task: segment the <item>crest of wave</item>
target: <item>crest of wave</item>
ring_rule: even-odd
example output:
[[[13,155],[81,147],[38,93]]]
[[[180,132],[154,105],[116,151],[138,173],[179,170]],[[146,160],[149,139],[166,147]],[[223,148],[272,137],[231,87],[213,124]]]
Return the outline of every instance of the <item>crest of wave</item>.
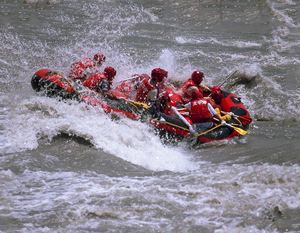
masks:
[[[1,149],[4,153],[9,153],[38,148],[40,138],[47,138],[51,141],[54,136],[64,133],[81,137],[91,142],[97,148],[130,162],[155,171],[167,170],[180,172],[195,169],[189,157],[184,150],[176,147],[169,147],[163,144],[150,127],[143,123],[125,119],[118,121],[112,121],[110,117],[103,113],[102,109],[96,109],[90,106],[73,102],[58,102],[57,100],[44,97],[40,97],[23,101],[15,113],[11,112],[15,117],[6,120],[5,124],[4,135],[6,142]]]

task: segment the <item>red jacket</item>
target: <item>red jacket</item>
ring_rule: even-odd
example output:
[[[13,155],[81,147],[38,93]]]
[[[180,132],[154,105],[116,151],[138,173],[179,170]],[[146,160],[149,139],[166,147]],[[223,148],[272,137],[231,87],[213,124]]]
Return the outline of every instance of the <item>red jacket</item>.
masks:
[[[115,88],[116,91],[123,93],[126,97],[128,99],[135,99],[136,95],[136,89],[138,84],[141,80],[143,75],[138,75],[136,74],[127,80],[121,81]]]
[[[140,81],[136,86],[136,95],[135,100],[137,101],[146,102],[147,100],[147,96],[149,92],[155,88],[150,82],[150,76],[146,74],[143,74],[143,78]]]
[[[180,87],[182,93],[182,97],[184,101],[184,102],[188,103],[187,102],[191,101],[191,97],[188,93],[188,89],[193,86],[196,86],[202,94],[203,92],[202,88],[197,85],[192,79],[189,79],[187,80],[182,84],[181,89]]]
[[[107,89],[108,90],[112,89],[111,88],[112,83],[107,77],[104,73],[95,73],[88,77],[82,84],[87,87],[93,90],[97,91],[101,91],[102,90],[102,86],[101,88],[103,82],[106,81]]]
[[[177,106],[182,104],[183,102],[181,95],[177,94],[171,87],[166,87],[162,93],[161,93],[159,98],[161,107],[161,112],[162,112],[167,115],[173,115],[174,113],[171,108],[173,107],[177,107]]]
[[[217,105],[214,100],[210,97],[203,97],[204,99],[208,101],[208,104],[209,102],[214,109],[216,108],[220,108],[221,107]]]
[[[201,99],[191,101],[190,104],[190,116],[193,123],[198,123],[211,121],[213,120],[213,116],[211,112],[209,111],[208,104],[209,103],[206,99],[202,98],[199,98]]]
[[[86,75],[86,71],[90,68],[93,68],[97,66],[93,60],[94,59],[86,58],[82,60],[74,63],[71,66],[70,72],[69,73],[69,77],[73,79],[85,79]]]

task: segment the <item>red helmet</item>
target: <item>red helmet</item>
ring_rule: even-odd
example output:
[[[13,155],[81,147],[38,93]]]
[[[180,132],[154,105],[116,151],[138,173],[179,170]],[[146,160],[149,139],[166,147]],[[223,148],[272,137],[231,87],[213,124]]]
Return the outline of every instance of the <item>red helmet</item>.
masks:
[[[116,70],[112,67],[109,66],[105,68],[104,71],[104,72],[108,78],[109,79],[113,79],[114,78],[116,74]]]
[[[223,94],[221,88],[218,86],[213,86],[211,89],[211,96],[217,104],[221,104],[220,103],[223,97]]]
[[[160,68],[156,68],[152,70],[151,75],[151,79],[154,81],[159,82],[161,82],[165,79],[163,78],[167,78],[168,74],[169,73],[165,70]]]
[[[199,89],[199,88],[195,86],[192,86],[187,89],[189,90],[187,90],[189,95],[191,96],[192,100],[197,100],[195,99],[203,98],[203,94]]]
[[[94,61],[100,65],[104,62],[105,62],[106,57],[105,56],[105,55],[99,52],[100,53],[96,53],[93,58]]]
[[[211,89],[211,94],[215,94],[220,95],[221,94],[221,90],[220,86],[213,86]]]
[[[202,72],[198,70],[197,70],[192,73],[191,78],[195,83],[195,84],[199,85],[203,80],[204,76],[203,72]]]

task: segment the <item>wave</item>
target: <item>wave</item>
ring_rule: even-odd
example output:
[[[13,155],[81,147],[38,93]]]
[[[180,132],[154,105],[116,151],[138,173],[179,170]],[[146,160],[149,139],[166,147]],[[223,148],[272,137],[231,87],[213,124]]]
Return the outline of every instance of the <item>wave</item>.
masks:
[[[192,163],[184,150],[180,148],[166,146],[160,140],[148,126],[142,123],[124,119],[120,121],[112,121],[109,116],[100,109],[96,109],[85,105],[72,102],[63,102],[45,97],[36,97],[22,102],[19,107],[20,111],[15,112],[11,109],[9,114],[16,114],[16,117],[9,119],[3,121],[4,128],[3,135],[7,140],[1,148],[2,153],[13,153],[38,148],[40,138],[47,138],[50,142],[56,136],[61,134],[74,135],[82,138],[92,143],[94,147],[102,150],[107,153],[121,158],[125,160],[151,170],[159,171],[164,170],[177,171],[186,171],[194,168]]]
[[[230,40],[223,40],[221,41],[215,38],[198,38],[196,39],[192,38],[188,38],[180,36],[179,36],[174,39],[180,44],[215,44],[220,45],[226,47],[245,48],[259,48],[263,45],[262,44],[257,42],[251,41]]]

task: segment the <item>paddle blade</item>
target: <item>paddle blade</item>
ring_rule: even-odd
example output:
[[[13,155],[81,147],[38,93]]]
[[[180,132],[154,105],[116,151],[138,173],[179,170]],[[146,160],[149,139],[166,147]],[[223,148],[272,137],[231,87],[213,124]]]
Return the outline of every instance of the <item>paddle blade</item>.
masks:
[[[241,135],[243,136],[247,134],[248,132],[247,131],[242,129],[238,127],[236,127],[231,125],[232,128]]]
[[[133,105],[144,108],[144,109],[148,109],[151,107],[149,105],[143,102],[134,101],[130,100],[127,100],[127,102]]]

